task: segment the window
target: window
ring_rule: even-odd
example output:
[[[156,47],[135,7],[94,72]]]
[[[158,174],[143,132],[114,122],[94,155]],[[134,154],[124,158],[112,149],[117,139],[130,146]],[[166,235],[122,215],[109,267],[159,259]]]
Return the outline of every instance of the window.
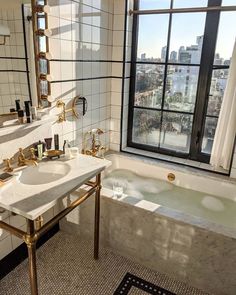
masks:
[[[219,114],[228,76],[228,71],[235,38],[234,21],[236,17],[236,11],[207,11],[207,7],[225,5],[235,5],[236,0],[170,0],[158,1],[140,0],[135,2],[135,10],[140,10],[134,15],[132,60],[131,65],[131,81],[128,136],[128,146],[204,162],[209,162],[213,142]],[[199,11],[193,8],[204,8]],[[183,9],[176,12],[175,9]],[[158,10],[153,13],[152,9]]]

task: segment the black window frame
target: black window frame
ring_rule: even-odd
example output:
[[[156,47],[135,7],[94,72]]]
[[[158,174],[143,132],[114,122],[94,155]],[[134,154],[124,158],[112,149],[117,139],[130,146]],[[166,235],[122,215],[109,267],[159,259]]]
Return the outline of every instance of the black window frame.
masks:
[[[229,65],[214,65],[215,54],[221,11],[219,10],[214,10],[210,11],[206,11],[206,16],[201,59],[199,64],[191,64],[171,63],[169,60],[169,56],[171,32],[172,18],[174,12],[169,12],[169,23],[167,41],[167,49],[165,62],[156,62],[138,61],[137,56],[138,33],[139,23],[138,25],[139,14],[133,14],[133,21],[132,44],[131,63],[130,90],[129,108],[128,119],[127,146],[148,151],[197,161],[205,163],[209,163],[210,159],[210,154],[204,153],[202,150],[202,144],[204,135],[205,123],[207,117],[218,118],[218,116],[211,115],[207,115],[207,112],[212,76],[213,71],[219,69],[228,69]],[[147,107],[135,106],[135,95],[136,73],[136,64],[151,64],[164,65],[165,69],[164,75],[162,101],[161,118],[162,121],[164,111],[163,110],[167,73],[167,69],[169,65],[184,66],[199,66],[199,74],[195,106],[193,118],[190,147],[189,153],[184,153],[155,146],[133,142],[133,127],[134,109],[160,110],[155,108]],[[208,0],[208,7],[222,6],[222,0]],[[134,0],[134,10],[139,10],[139,0]],[[191,114],[187,112],[173,111],[168,110],[168,112],[187,114]],[[172,10],[174,0],[171,0],[171,8]],[[157,15],[162,13],[158,12]]]

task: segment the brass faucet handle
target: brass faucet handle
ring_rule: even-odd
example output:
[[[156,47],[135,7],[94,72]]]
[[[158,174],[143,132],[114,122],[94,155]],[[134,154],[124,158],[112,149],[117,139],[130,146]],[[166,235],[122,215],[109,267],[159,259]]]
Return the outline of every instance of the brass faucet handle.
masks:
[[[32,147],[29,149],[30,153],[30,160],[37,160],[37,156],[35,154],[35,148]]]
[[[101,157],[104,158],[105,156],[105,152],[108,151],[108,148],[104,146],[101,146],[99,150],[101,153]]]
[[[104,131],[102,129],[98,128],[97,131],[98,136],[99,135],[104,134]]]
[[[65,105],[65,104],[62,100],[58,100],[56,104],[56,107],[60,108],[58,107],[64,107]]]
[[[24,166],[25,164],[25,156],[22,148],[19,148],[18,162],[18,166]]]
[[[3,160],[4,164],[5,162],[6,167],[4,169],[5,172],[13,172],[13,169],[11,165],[11,161],[14,160],[14,157],[10,158],[11,159],[8,158]]]

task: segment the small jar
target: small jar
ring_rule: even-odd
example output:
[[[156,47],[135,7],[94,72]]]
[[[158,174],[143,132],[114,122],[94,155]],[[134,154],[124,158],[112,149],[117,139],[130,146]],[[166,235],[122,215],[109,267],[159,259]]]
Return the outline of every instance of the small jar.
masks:
[[[24,111],[20,109],[19,111],[18,109],[18,121],[20,124],[24,124]]]

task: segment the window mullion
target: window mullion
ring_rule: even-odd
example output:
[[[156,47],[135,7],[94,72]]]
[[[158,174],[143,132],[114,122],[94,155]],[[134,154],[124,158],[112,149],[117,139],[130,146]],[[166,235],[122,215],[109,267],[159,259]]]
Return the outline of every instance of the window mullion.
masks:
[[[159,146],[158,146],[160,149],[161,136],[162,130],[163,116],[163,112],[165,100],[165,96],[167,79],[168,63],[169,59],[170,41],[171,36],[172,20],[172,13],[170,13],[169,16],[169,20],[167,40],[166,56],[165,61],[164,77],[163,82],[163,92],[162,97],[161,114],[160,124],[159,141]],[[171,0],[171,8],[173,8],[173,0]]]
[[[134,14],[133,19],[132,38],[132,42],[131,63],[131,73],[130,82],[129,101],[128,122],[128,130],[127,135],[128,133],[127,141],[128,145],[132,145],[133,131],[133,125],[134,107],[135,95],[136,75],[136,68],[138,41],[138,25],[139,27],[138,20],[139,16]],[[135,0],[137,1],[134,1],[134,9],[139,9],[139,0]]]
[[[191,140],[190,151],[190,158],[194,160],[199,160],[201,157],[201,146],[204,130],[205,119],[211,80],[213,64],[214,64],[214,60],[218,29],[220,16],[220,11],[212,11],[207,13],[206,20],[203,42],[202,50],[201,63],[199,72],[199,76],[197,96],[194,115],[193,127]],[[212,6],[221,5],[222,0],[208,0],[208,6]]]

